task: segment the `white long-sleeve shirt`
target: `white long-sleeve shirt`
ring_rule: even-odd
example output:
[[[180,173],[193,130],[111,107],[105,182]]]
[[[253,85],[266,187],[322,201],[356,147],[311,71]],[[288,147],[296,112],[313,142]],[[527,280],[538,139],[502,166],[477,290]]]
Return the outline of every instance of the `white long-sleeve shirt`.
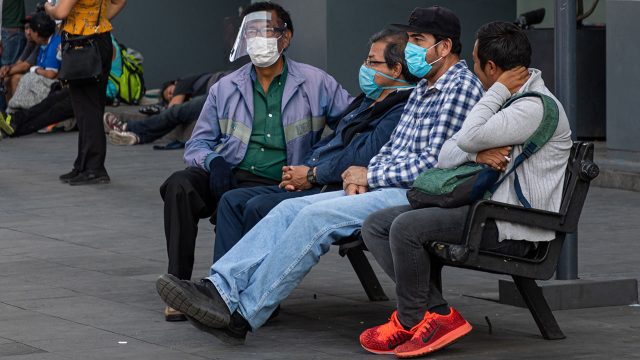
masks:
[[[506,109],[500,110],[502,106],[511,96],[510,91],[502,84],[496,82],[470,112],[460,130],[444,144],[439,155],[437,168],[449,168],[471,161],[475,161],[477,152],[498,147],[513,146],[511,158],[515,159],[522,151],[522,145],[536,130],[543,118],[543,106],[540,98],[528,97],[517,100]],[[535,91],[550,96],[555,100],[559,108],[559,120],[557,129],[549,141],[537,152],[524,162],[517,170],[523,193],[533,208],[556,212],[560,209],[565,172],[572,144],[571,133],[567,117],[561,104],[545,86],[539,70],[530,68],[530,78],[517,93]],[[499,233],[499,241],[506,239],[514,240],[549,241],[555,238],[554,231],[501,221],[496,222]],[[514,174],[511,174],[498,188],[490,199],[510,204],[521,205],[514,190]]]

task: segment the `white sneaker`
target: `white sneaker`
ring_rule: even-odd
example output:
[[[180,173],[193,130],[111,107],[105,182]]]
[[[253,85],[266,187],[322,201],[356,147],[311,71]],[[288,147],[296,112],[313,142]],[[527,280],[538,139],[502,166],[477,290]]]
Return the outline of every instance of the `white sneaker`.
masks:
[[[113,130],[109,132],[108,137],[110,144],[121,146],[122,145],[135,145],[140,142],[139,138],[135,133],[126,131],[121,131]]]
[[[105,112],[103,116],[103,124],[105,133],[108,133],[112,131],[118,131],[122,132],[126,131],[127,123],[121,120],[120,120],[118,116],[110,112]]]

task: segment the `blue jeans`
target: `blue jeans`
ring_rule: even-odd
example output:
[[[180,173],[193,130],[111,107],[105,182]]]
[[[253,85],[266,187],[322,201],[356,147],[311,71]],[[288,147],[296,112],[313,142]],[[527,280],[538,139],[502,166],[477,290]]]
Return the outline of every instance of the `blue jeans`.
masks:
[[[14,64],[18,60],[20,56],[23,51],[26,44],[26,38],[23,31],[8,31],[3,28],[1,32],[2,40],[3,50],[1,58],[1,65],[9,65]]]
[[[139,138],[141,144],[153,142],[172,131],[177,125],[193,122],[197,120],[202,110],[207,96],[203,95],[195,97],[184,103],[172,107],[163,111],[156,115],[149,116],[143,120],[135,121],[127,121],[127,130],[135,133]]]
[[[215,229],[216,233],[214,245],[213,264],[221,258],[251,229],[276,206],[283,201],[287,199],[301,197],[316,194],[320,192],[320,187],[315,187],[308,190],[290,192],[275,186],[264,186],[234,189],[227,192],[223,195],[218,204]]]
[[[336,240],[349,236],[359,229],[367,216],[375,211],[394,206],[407,205],[406,189],[386,188],[360,195],[346,196],[343,191],[331,192],[285,200],[277,206],[255,226],[224,256],[210,267],[212,275],[208,278],[216,287],[232,313],[237,310],[255,330],[264,324],[278,304],[287,297]]]

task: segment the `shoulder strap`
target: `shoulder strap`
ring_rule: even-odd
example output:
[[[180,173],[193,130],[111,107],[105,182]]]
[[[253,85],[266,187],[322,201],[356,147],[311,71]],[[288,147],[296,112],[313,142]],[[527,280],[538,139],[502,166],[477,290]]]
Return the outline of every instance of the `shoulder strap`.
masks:
[[[536,97],[540,98],[543,104],[543,117],[541,123],[533,134],[527,139],[523,145],[523,151],[514,161],[513,165],[509,171],[503,175],[501,179],[496,182],[491,190],[492,194],[513,171],[514,175],[514,189],[521,204],[526,208],[531,208],[530,204],[524,195],[521,187],[516,169],[527,159],[535,153],[546,144],[553,135],[557,127],[559,119],[559,110],[555,101],[549,96],[536,92],[524,92],[526,93],[517,94],[509,99],[500,109],[503,109],[509,106],[514,102],[525,97]]]
[[[501,107],[503,109],[509,106],[514,102],[525,97],[536,97],[540,98],[543,104],[543,118],[540,124],[534,133],[527,139],[523,145],[523,153],[526,159],[539,150],[542,146],[546,144],[553,135],[557,127],[559,119],[559,110],[555,101],[549,96],[536,92],[526,92],[512,97]]]
[[[99,11],[98,16],[96,23],[96,31],[98,30],[101,19],[101,16],[102,8],[104,0],[101,0],[100,3]]]

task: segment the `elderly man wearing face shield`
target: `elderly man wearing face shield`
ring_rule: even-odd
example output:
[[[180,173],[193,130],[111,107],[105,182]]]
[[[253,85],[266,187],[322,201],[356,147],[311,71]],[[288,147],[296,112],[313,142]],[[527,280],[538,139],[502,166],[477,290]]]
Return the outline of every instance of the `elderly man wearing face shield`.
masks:
[[[296,62],[283,55],[293,37],[293,26],[289,14],[279,5],[268,2],[250,4],[243,12],[243,20],[230,56],[230,62],[249,54],[251,63],[224,77],[211,88],[190,140],[186,144],[184,159],[188,167],[171,175],[160,188],[164,204],[164,222],[169,262],[168,273],[182,279],[191,279],[198,223],[199,219],[209,217],[215,212],[219,198],[231,188],[280,184],[283,166],[300,164],[313,145],[318,142],[325,127],[335,128],[339,120],[338,116],[347,108],[352,98],[335,79],[320,69]],[[164,313],[167,320],[183,320],[183,315],[167,306]]]

